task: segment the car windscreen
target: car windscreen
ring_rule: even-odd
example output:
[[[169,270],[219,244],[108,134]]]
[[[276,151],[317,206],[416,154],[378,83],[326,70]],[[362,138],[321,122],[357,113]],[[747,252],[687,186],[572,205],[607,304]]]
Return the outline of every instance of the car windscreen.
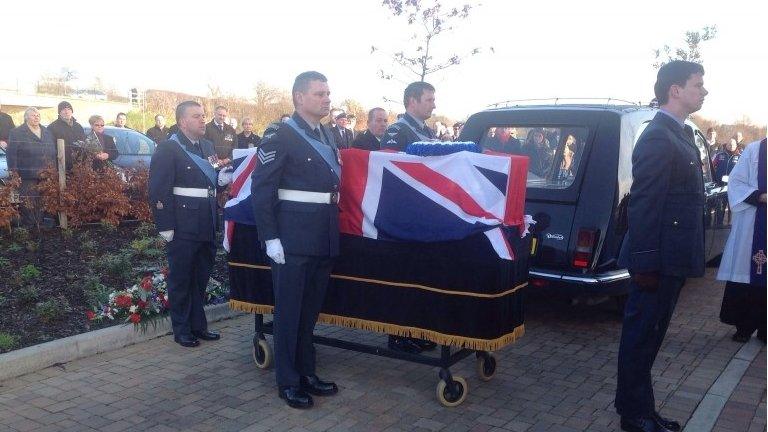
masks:
[[[515,154],[529,157],[529,166],[527,178],[527,188],[556,189],[566,189],[572,185],[580,167],[585,145],[589,132],[588,127],[560,126],[549,126],[543,127],[532,125],[514,124],[512,125],[500,125],[488,128],[479,143],[484,152],[493,153]]]

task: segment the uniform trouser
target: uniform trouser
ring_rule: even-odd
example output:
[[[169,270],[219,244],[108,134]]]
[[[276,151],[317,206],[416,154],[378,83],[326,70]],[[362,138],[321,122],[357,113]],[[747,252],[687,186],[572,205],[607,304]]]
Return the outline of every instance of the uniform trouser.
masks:
[[[298,386],[300,376],[315,375],[315,350],[312,342],[313,332],[325,295],[333,262],[332,258],[294,255],[285,255],[285,264],[280,265],[272,262],[272,272],[275,303],[274,314],[274,337],[277,385],[281,387],[288,386]]]
[[[214,242],[204,241],[198,241],[175,238],[167,244],[167,254],[169,265],[169,272],[167,281],[171,320],[174,336],[191,335],[191,331],[207,331],[207,320],[204,313],[205,297],[205,291],[214,263],[216,248]]]
[[[631,281],[631,292],[625,306],[622,332],[618,357],[618,372],[615,405],[618,414],[625,417],[648,417],[655,411],[655,403],[652,385],[651,369],[664,338],[682,287],[685,282],[684,277],[661,276],[658,289],[654,292],[642,291]]]

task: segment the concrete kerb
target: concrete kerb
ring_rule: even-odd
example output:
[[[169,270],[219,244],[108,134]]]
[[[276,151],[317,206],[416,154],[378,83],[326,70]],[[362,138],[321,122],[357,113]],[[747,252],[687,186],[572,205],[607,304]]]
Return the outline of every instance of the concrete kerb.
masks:
[[[762,343],[752,337],[734,356],[715,382],[707,392],[687,423],[683,432],[707,432],[712,430],[720,414],[734,390],[750,365],[760,351]]]
[[[156,327],[149,325],[146,332],[136,331],[132,325],[118,325],[72,336],[6,353],[0,355],[0,381],[16,377],[58,364],[68,362],[96,354],[106,352],[163,336],[171,332],[170,319],[158,320]],[[215,322],[241,315],[242,312],[232,311],[227,303],[208,306],[205,309],[208,322]]]

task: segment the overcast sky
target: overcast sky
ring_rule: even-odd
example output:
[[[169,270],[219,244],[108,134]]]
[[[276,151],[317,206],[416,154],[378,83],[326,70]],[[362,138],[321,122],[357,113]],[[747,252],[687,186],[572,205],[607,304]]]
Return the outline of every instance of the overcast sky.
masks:
[[[389,16],[379,0],[333,1],[170,2],[152,1],[37,1],[30,3],[14,1],[2,3],[4,41],[0,89],[35,80],[43,73],[57,72],[63,65],[76,70],[85,86],[98,76],[121,91],[136,86],[206,95],[209,84],[238,95],[249,96],[259,80],[288,90],[296,74],[305,70],[319,70],[328,76],[334,102],[353,97],[368,107],[380,105],[400,112],[402,106],[382,103],[382,97],[401,99],[403,84],[378,79],[377,69],[390,66],[391,60],[370,53],[372,44],[394,52],[408,44],[408,28]],[[747,116],[761,126],[768,122],[766,74],[768,63],[765,23],[768,2],[734,0],[727,2],[679,1],[525,1],[485,0],[460,27],[436,40],[436,56],[481,47],[494,47],[460,65],[426,78],[437,87],[437,113],[459,119],[499,101],[530,98],[573,97],[617,98],[648,103],[655,78],[653,50],[666,44],[682,46],[685,31],[717,24],[717,38],[703,44],[705,86],[710,93],[700,114],[727,123]],[[401,73],[404,82],[412,79]]]

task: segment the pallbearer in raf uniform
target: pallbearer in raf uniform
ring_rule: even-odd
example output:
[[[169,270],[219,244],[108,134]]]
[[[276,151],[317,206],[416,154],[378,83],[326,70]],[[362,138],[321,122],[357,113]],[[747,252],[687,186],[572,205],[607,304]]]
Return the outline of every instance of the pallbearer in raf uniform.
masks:
[[[631,187],[628,210],[628,231],[621,250],[619,265],[627,267],[631,275],[630,292],[625,308],[618,358],[618,370],[615,406],[620,417],[622,430],[637,432],[680,431],[679,423],[663,418],[656,410],[652,384],[651,369],[664,338],[681,289],[687,277],[701,277],[704,273],[704,239],[703,216],[705,199],[700,154],[694,143],[693,129],[685,124],[686,117],[701,108],[707,92],[703,85],[703,68],[699,64],[683,61],[672,61],[659,69],[654,90],[660,109],[638,140],[632,155],[633,183]]]
[[[216,198],[217,186],[222,186],[231,181],[231,173],[220,169],[213,144],[205,138],[205,116],[202,106],[193,100],[180,103],[176,109],[176,120],[180,130],[158,145],[150,163],[149,198],[157,230],[167,242],[167,254],[169,266],[168,287],[171,319],[175,341],[185,347],[199,346],[199,340],[217,340],[221,336],[208,330],[204,310],[205,290],[214,263],[217,202]]]
[[[381,148],[400,151],[404,151],[409,144],[419,141],[436,141],[433,131],[426,125],[425,121],[430,118],[435,107],[435,88],[430,84],[422,81],[409,84],[404,91],[404,105],[407,112],[394,123],[388,127],[382,140]]]
[[[424,121],[430,118],[435,107],[435,89],[431,84],[421,81],[409,84],[404,91],[404,106],[407,112],[394,123],[387,128],[381,142],[381,148],[390,150],[405,151],[408,145],[420,141],[436,141],[434,134]],[[417,354],[425,350],[431,350],[435,348],[435,343],[426,340],[390,335],[388,341],[389,348],[398,351]]]
[[[333,383],[320,380],[315,372],[315,352],[312,341],[313,330],[324,299],[334,258],[338,255],[339,247],[338,203],[341,171],[339,154],[331,134],[320,122],[330,111],[330,94],[326,77],[317,72],[304,72],[296,77],[292,93],[295,112],[286,122],[278,125],[275,133],[266,133],[257,153],[258,163],[252,175],[252,201],[259,238],[265,240],[266,252],[271,261],[275,302],[274,319],[274,336],[277,383],[280,397],[290,406],[296,408],[310,408],[313,404],[312,395],[321,396],[336,394],[337,386]]]

